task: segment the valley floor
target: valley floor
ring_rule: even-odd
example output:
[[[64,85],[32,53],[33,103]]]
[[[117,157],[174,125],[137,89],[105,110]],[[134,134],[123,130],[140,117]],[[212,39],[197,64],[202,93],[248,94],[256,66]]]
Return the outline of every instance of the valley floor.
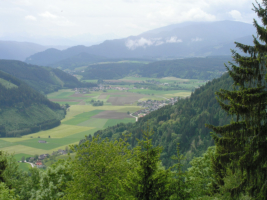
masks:
[[[61,121],[61,125],[52,129],[23,136],[19,138],[0,138],[0,149],[15,154],[15,156],[18,161],[23,157],[31,157],[35,155],[50,154],[61,149],[65,149],[66,146],[73,144],[78,144],[80,140],[91,134],[95,133],[97,130],[104,129],[122,122],[127,123],[131,122],[135,123],[137,118],[129,114],[145,108],[136,105],[138,101],[144,101],[149,99],[154,100],[166,100],[166,98],[175,97],[179,96],[184,97],[189,95],[191,91],[154,91],[155,95],[148,95],[151,91],[146,90],[128,91],[115,91],[111,90],[105,92],[101,91],[85,92],[79,89],[73,90],[68,89],[49,94],[47,97],[52,101],[62,104],[69,104],[70,106],[67,111],[66,118]],[[103,106],[92,106],[91,101],[103,101]],[[45,143],[39,143],[39,139],[47,142]]]

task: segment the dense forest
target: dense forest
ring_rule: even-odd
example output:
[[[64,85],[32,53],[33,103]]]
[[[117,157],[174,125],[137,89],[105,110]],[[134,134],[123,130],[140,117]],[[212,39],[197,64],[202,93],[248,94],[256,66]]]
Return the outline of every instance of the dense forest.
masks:
[[[49,66],[54,68],[69,69],[73,70],[78,67],[80,67],[97,64],[97,63],[101,63],[110,62],[110,63],[115,62],[149,62],[154,61],[154,59],[150,59],[134,58],[129,59],[125,58],[118,59],[114,58],[106,58],[108,57],[94,55],[83,52],[79,54],[65,59],[48,65]]]
[[[64,88],[87,87],[92,87],[97,85],[91,83],[83,83],[73,76],[67,73],[66,73],[59,69],[55,69],[46,67],[42,67],[34,65],[30,65],[20,61],[10,60],[0,60],[0,70],[9,74],[27,83],[28,85],[36,90],[45,94],[53,92]]]
[[[125,76],[138,74],[144,77],[158,78],[167,77],[174,77],[188,79],[192,79],[211,80],[219,77],[226,71],[225,68],[224,63],[227,63],[231,58],[227,56],[216,56],[218,57],[196,58],[192,58],[173,60],[168,60],[162,61],[152,62],[148,64],[136,63],[110,63],[89,65],[83,72],[77,72],[84,77],[82,79],[117,79],[125,77]]]
[[[213,78],[217,78],[221,76],[226,70],[224,64],[231,60],[231,56],[213,56],[215,57],[197,58],[191,58],[174,60],[170,60],[154,62],[148,64],[143,67],[139,74],[145,77],[159,77],[157,78],[165,77],[169,77],[171,76],[179,78],[189,79],[193,79],[212,80]]]
[[[214,144],[210,135],[210,129],[205,127],[205,123],[209,123],[215,125],[223,125],[229,122],[230,118],[226,114],[220,107],[215,97],[215,92],[222,88],[227,89],[231,88],[233,82],[229,76],[229,74],[225,74],[220,78],[209,82],[205,85],[195,90],[192,94],[190,98],[182,99],[172,106],[170,105],[164,107],[156,111],[154,111],[142,118],[139,118],[138,122],[126,124],[121,123],[116,126],[107,128],[108,129],[96,131],[95,136],[99,135],[103,138],[118,139],[124,134],[129,133],[133,134],[128,140],[132,148],[137,145],[137,139],[142,139],[142,130],[145,130],[147,123],[155,132],[152,139],[153,145],[157,146],[158,145],[164,148],[161,154],[161,159],[164,166],[169,167],[173,165],[173,161],[170,159],[176,152],[176,143],[180,143],[180,149],[182,154],[186,155],[187,161],[184,168],[188,168],[188,162],[195,156],[199,156],[206,151],[208,147]],[[86,140],[82,140],[80,143],[84,142]]]
[[[0,134],[3,138],[4,136],[11,137],[17,136],[51,128],[59,125],[61,120],[65,115],[65,110],[61,108],[59,104],[51,102],[43,95],[31,88],[27,84],[20,80],[6,73],[0,71],[0,119],[1,117],[0,126]]]
[[[110,63],[106,64],[97,64],[88,66],[83,72],[78,73],[83,76],[83,79],[109,79],[119,79],[129,75],[130,73],[134,74],[138,73],[140,69],[144,67],[144,64],[136,63]]]

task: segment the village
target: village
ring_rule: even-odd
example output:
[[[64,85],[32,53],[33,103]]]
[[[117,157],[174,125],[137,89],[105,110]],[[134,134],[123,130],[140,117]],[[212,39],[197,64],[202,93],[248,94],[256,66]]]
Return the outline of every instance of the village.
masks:
[[[27,157],[25,160],[24,156],[20,162],[25,162],[31,164],[32,167],[41,168],[46,168],[45,162],[49,159],[50,160],[55,160],[55,157],[62,155],[64,155],[68,154],[69,149],[61,150],[63,149],[58,149],[58,151],[54,151],[50,156],[50,154],[46,154],[36,155],[32,157]],[[39,143],[44,143],[44,142],[39,140]]]
[[[168,105],[172,105],[179,100],[179,97],[176,97],[172,98],[164,100],[149,100],[151,99],[144,101],[138,101],[137,105],[140,106],[144,107],[146,109],[139,110],[132,114],[132,116],[141,117],[143,117],[151,112],[159,109],[163,107],[164,106]]]

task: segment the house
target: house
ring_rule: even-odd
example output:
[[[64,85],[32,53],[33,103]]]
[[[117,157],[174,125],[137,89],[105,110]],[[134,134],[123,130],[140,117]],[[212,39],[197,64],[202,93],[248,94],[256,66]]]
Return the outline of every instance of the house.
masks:
[[[58,153],[64,155],[68,153],[64,150],[59,149],[58,152]]]
[[[42,161],[37,161],[35,164],[37,168],[42,168],[43,166],[43,165]]]
[[[47,143],[47,141],[41,140],[39,140],[38,143]]]
[[[42,160],[49,156],[49,154],[42,154],[37,158],[40,160]]]

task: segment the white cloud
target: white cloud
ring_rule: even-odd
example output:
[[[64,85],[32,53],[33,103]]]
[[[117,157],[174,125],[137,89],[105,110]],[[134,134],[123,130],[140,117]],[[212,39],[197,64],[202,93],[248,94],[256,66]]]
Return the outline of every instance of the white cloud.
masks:
[[[228,13],[232,16],[233,19],[238,20],[242,20],[242,14],[237,10],[232,10]]]
[[[142,38],[134,40],[130,39],[126,41],[125,45],[128,49],[133,50],[139,47],[145,48],[152,45],[157,46],[167,43],[181,43],[182,41],[181,39],[177,39],[177,37],[176,36],[172,36],[172,37],[164,39],[160,38],[155,38],[147,39],[142,37]]]
[[[192,42],[196,42],[203,41],[203,39],[198,37],[194,38],[191,39]]]
[[[176,36],[172,36],[172,37],[166,40],[166,43],[179,43],[183,41],[181,39],[177,39],[177,37]]]
[[[31,21],[36,21],[37,19],[37,18],[31,15],[27,15],[26,17],[25,15],[25,19]]]
[[[132,50],[137,49],[135,48],[140,47],[147,48],[145,47],[150,46],[154,44],[154,41],[150,40],[151,39],[146,39],[142,37],[143,38],[141,38],[137,40],[131,40],[131,39],[127,41],[125,45],[127,45],[125,46]]]
[[[50,13],[50,12],[47,11],[39,15],[45,18],[54,19],[58,18],[57,17],[56,15]]]

